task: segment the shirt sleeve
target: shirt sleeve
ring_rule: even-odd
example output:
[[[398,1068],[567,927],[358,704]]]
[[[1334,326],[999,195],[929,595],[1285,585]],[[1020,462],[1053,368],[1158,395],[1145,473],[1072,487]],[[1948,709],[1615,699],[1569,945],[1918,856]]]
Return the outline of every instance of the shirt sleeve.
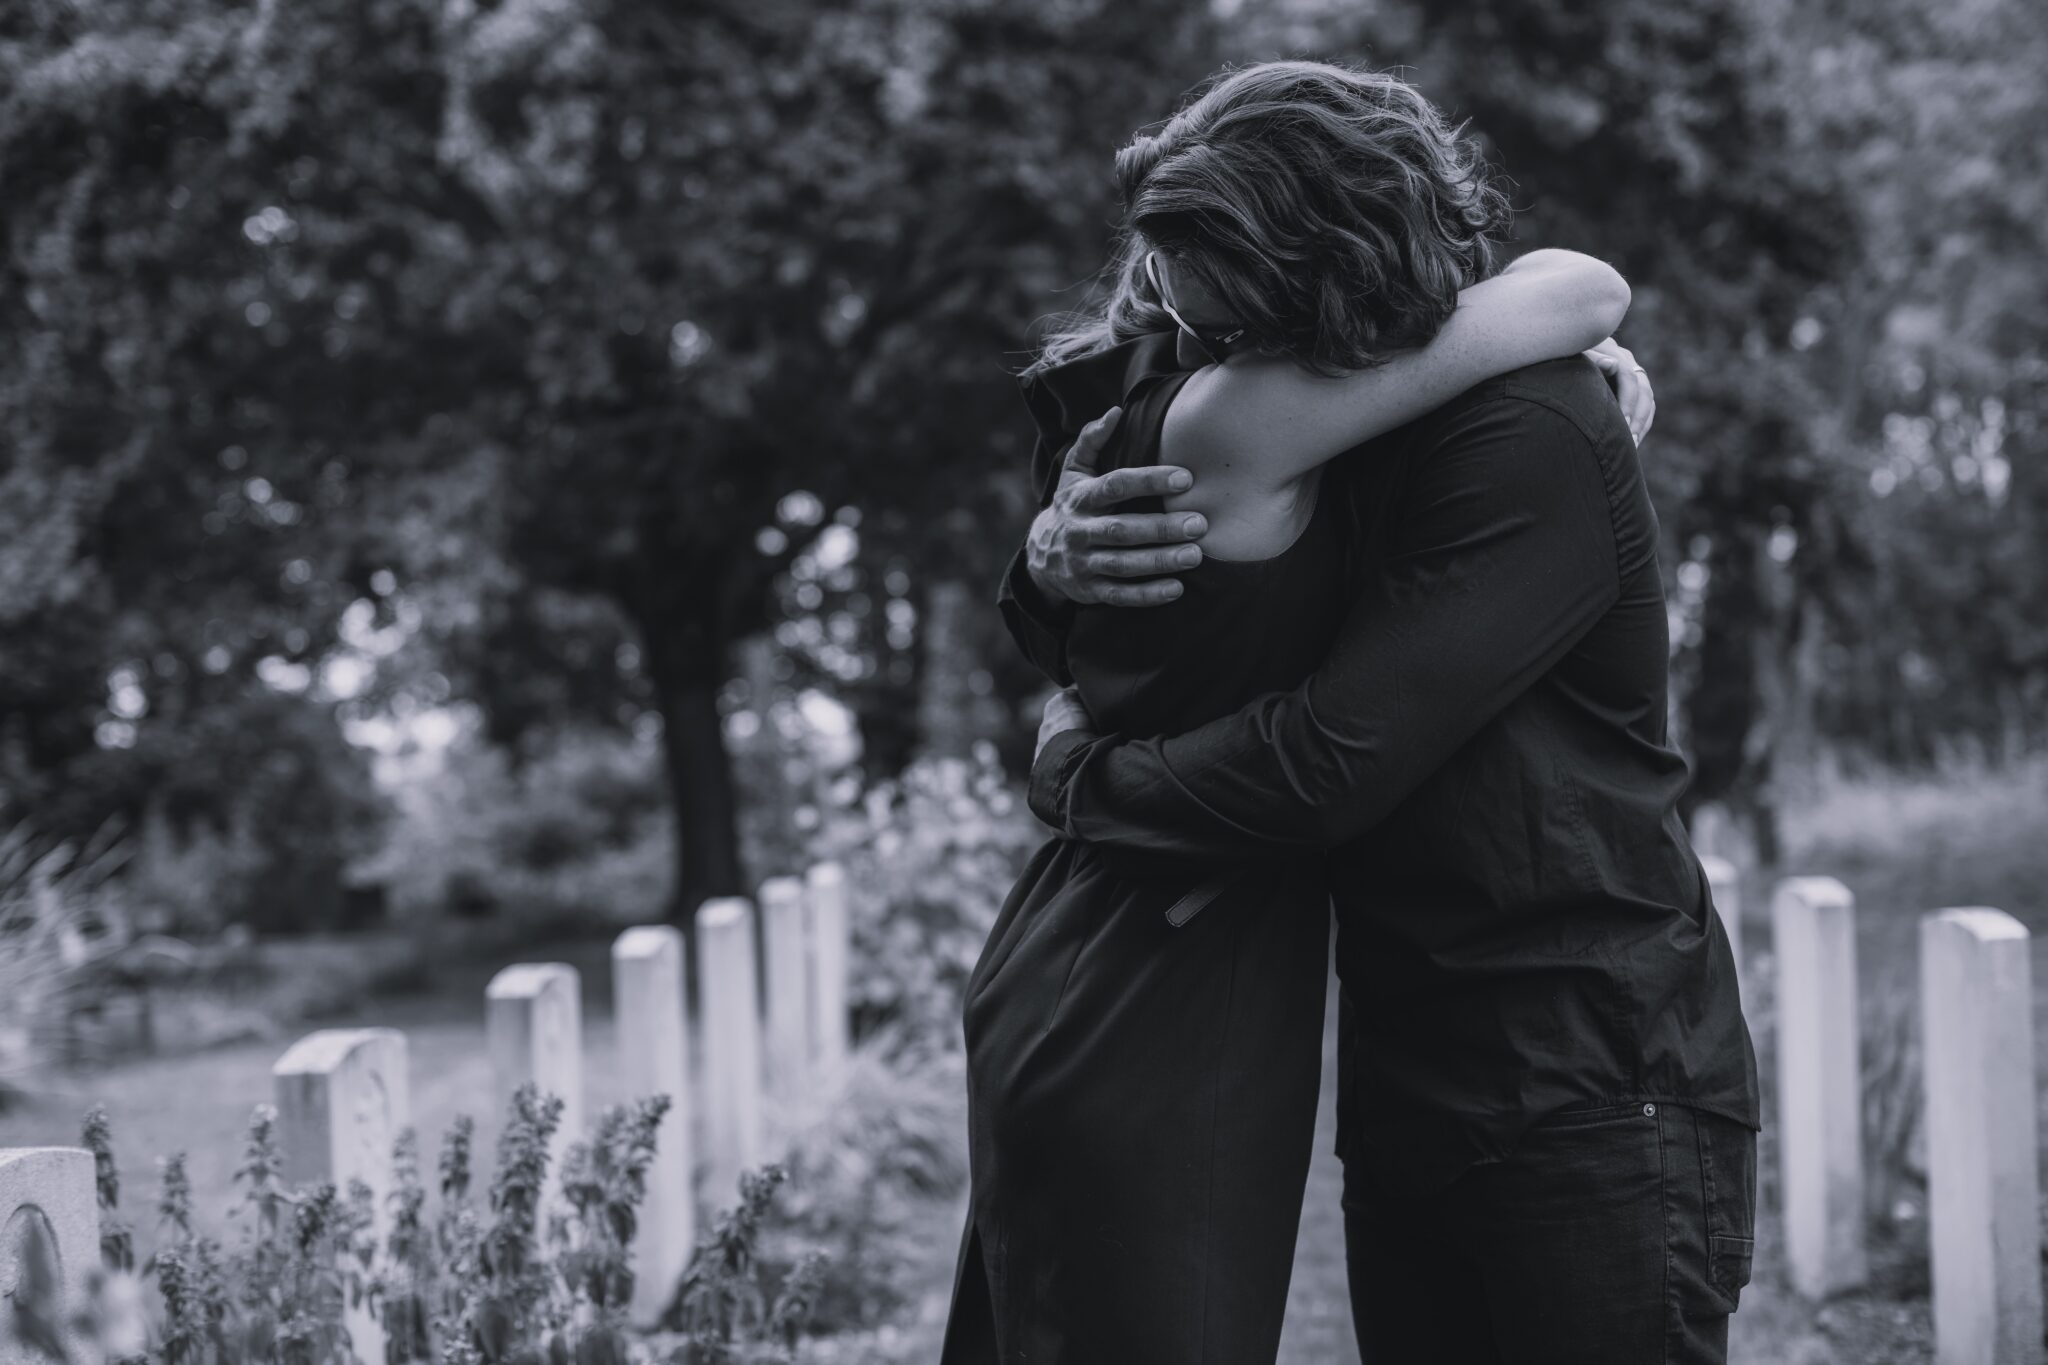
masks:
[[[1279,847],[1329,847],[1355,838],[1381,821],[1476,732],[1569,653],[1621,594],[1614,521],[1600,453],[1578,424],[1536,401],[1502,396],[1453,415],[1415,462],[1388,520],[1391,542],[1375,574],[1362,584],[1322,666],[1297,688],[1260,697],[1238,711],[1184,734],[1144,740],[1066,735],[1049,742],[1033,770],[1029,800],[1039,817],[1066,835],[1094,844],[1210,864],[1269,856]]]

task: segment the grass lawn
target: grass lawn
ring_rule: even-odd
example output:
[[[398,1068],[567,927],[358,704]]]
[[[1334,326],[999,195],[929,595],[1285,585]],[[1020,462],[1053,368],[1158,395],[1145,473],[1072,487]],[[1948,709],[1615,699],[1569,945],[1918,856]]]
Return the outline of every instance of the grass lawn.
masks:
[[[1866,1073],[1898,1076],[1867,1085],[1866,1111],[1910,1112],[1918,1083],[1913,1044],[1917,1015],[1917,919],[1927,909],[1985,903],[2010,911],[2036,932],[2037,982],[2048,981],[2048,840],[2048,766],[2035,765],[2011,774],[1962,782],[1836,783],[1787,819],[1787,871],[1836,875],[1856,892]],[[1873,1286],[1819,1306],[1800,1301],[1785,1284],[1776,1202],[1776,1150],[1772,1132],[1770,926],[1761,886],[1746,895],[1747,1001],[1767,1083],[1758,1266],[1731,1335],[1737,1365],[1877,1365],[1931,1361],[1923,1187],[1903,1169],[1910,1143],[1881,1141],[1865,1124],[1871,1151]],[[145,1255],[155,1239],[156,1156],[186,1149],[199,1210],[224,1232],[235,1204],[231,1184],[248,1110],[270,1096],[269,1069],[285,1042],[270,1040],[127,1064],[76,1078],[0,1116],[0,1146],[76,1143],[79,1113],[96,1100],[112,1112],[127,1215]],[[332,1024],[401,1026],[411,1039],[413,1115],[429,1157],[456,1113],[477,1118],[480,1179],[488,1170],[497,1131],[482,1035],[483,987],[498,961],[474,961],[437,970],[423,995],[363,1001]],[[1326,1039],[1324,1091],[1281,1356],[1284,1365],[1354,1365],[1343,1263],[1338,1164],[1331,1152],[1334,1127],[1333,1039]],[[817,1345],[816,1360],[879,1365],[935,1359],[962,1210],[935,1208],[926,1274],[932,1290],[901,1327],[869,1338]],[[584,974],[589,1111],[621,1099],[604,943],[583,943],[527,955],[573,961]],[[2037,989],[2037,1028],[2047,1003]]]

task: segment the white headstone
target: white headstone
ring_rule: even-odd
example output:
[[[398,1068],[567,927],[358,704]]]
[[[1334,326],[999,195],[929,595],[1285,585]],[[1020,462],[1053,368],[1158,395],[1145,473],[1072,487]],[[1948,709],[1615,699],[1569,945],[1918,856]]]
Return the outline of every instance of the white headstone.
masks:
[[[1786,1249],[1792,1283],[1799,1292],[1815,1299],[1864,1284],[1867,1277],[1861,1137],[1861,1100],[1854,899],[1844,884],[1830,877],[1796,877],[1780,882],[1773,899],[1772,915],[1777,965],[1779,1120]]]
[[[1938,1365],[2040,1365],[2043,1324],[2030,940],[2027,929],[2005,912],[1987,908],[1956,908],[1923,917],[1920,934],[1934,1325]]]
[[[763,1149],[761,1022],[757,981],[752,906],[742,897],[708,900],[698,912],[700,995],[702,1012],[707,1186],[704,1199],[711,1210],[727,1208],[736,1203],[738,1174],[761,1163]]]
[[[16,1338],[14,1305],[30,1267],[25,1263],[33,1229],[53,1259],[56,1327],[75,1361],[98,1360],[91,1342],[81,1340],[68,1329],[72,1317],[86,1309],[89,1277],[101,1258],[94,1155],[83,1148],[0,1148],[0,1362],[47,1362],[47,1358]]]
[[[584,1133],[584,1104],[580,978],[575,968],[563,963],[530,963],[510,965],[496,974],[487,987],[487,1045],[494,1077],[494,1102],[501,1121],[509,1111],[513,1095],[521,1084],[532,1081],[543,1094],[563,1100],[561,1120],[550,1146],[548,1182],[550,1190],[558,1190],[565,1150]]]
[[[301,1038],[272,1067],[284,1177],[292,1185],[330,1181],[345,1198],[352,1180],[363,1180],[373,1195],[373,1234],[380,1249],[388,1230],[387,1200],[393,1186],[392,1157],[394,1140],[410,1120],[408,1048],[404,1035],[392,1029],[339,1029],[318,1031]],[[368,1303],[347,1309],[346,1322],[354,1354],[366,1361],[382,1359],[385,1336]]]
[[[672,1104],[663,1118],[634,1249],[635,1286],[630,1311],[636,1321],[652,1324],[666,1307],[695,1246],[695,1216],[683,934],[666,925],[633,927],[619,936],[612,949],[617,1036],[628,1097],[637,1098],[660,1094],[669,1096]]]
[[[850,1024],[849,1009],[850,932],[847,887],[843,869],[835,862],[819,862],[807,871],[808,905],[811,919],[814,1056],[820,1072],[835,1076],[844,1065],[849,1051]]]
[[[767,1075],[780,1094],[799,1094],[805,1089],[810,1075],[812,1040],[811,956],[804,883],[795,877],[777,877],[764,882],[758,891],[765,953]]]
[[[1739,873],[1736,865],[1727,859],[1712,855],[1702,855],[1699,860],[1708,880],[1715,910],[1729,941],[1739,986],[1743,969],[1743,934],[1741,888]]]

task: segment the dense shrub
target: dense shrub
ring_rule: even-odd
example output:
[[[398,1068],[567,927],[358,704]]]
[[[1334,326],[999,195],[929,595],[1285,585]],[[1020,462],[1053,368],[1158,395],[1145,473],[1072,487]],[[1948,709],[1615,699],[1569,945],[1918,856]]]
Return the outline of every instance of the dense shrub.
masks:
[[[958,1054],[928,1055],[916,1067],[892,1066],[884,1055],[885,1038],[875,1038],[856,1050],[838,1084],[810,1093],[808,1110],[793,1108],[783,1115],[793,1137],[784,1159],[792,1179],[770,1225],[769,1243],[788,1261],[799,1263],[810,1248],[830,1248],[831,1259],[818,1268],[814,1320],[825,1332],[878,1328],[895,1320],[931,1287],[933,1233],[949,1239],[958,1230],[952,1205],[967,1179],[966,1086]]]
[[[889,1050],[926,1055],[959,1051],[961,996],[991,925],[1025,861],[1046,836],[998,764],[993,745],[980,744],[972,759],[940,758],[917,761],[896,780],[878,785],[828,813],[816,847],[846,865],[850,878],[855,976],[850,993],[861,1033],[879,1035]]]
[[[65,766],[55,788],[24,788],[25,806],[45,829],[72,839],[110,818],[141,832],[153,826],[129,886],[138,929],[199,938],[238,921],[262,932],[294,932],[335,927],[346,919],[347,868],[373,848],[387,810],[369,775],[367,755],[344,739],[331,708],[258,686],[228,708],[200,710],[186,717],[157,716],[137,728],[134,748],[101,748]]]
[[[539,735],[521,755],[477,742],[451,748],[442,771],[407,785],[398,797],[402,818],[393,822],[384,846],[358,870],[386,886],[394,911],[404,917],[435,913],[490,914],[533,923],[579,922],[595,915],[623,923],[666,919],[673,863],[668,796],[657,747],[617,733],[571,728]]]

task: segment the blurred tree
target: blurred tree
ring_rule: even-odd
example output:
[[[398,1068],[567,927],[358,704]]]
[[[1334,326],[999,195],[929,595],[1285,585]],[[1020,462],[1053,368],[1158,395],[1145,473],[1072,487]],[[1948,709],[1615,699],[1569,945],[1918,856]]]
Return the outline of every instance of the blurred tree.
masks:
[[[20,0],[0,13],[0,665],[0,797],[69,826],[161,799],[227,829],[237,805],[314,830],[364,827],[359,774],[265,807],[225,761],[209,787],[200,758],[292,741],[321,772],[350,768],[308,728],[472,701],[503,744],[575,718],[639,727],[658,714],[676,812],[677,906],[743,887],[721,717],[766,686],[827,685],[859,710],[873,766],[894,767],[932,732],[974,732],[1029,685],[979,601],[1025,515],[1024,422],[1005,368],[1042,310],[1071,303],[1101,261],[1113,212],[1110,151],[1224,57],[1313,51],[1405,62],[1430,95],[1473,119],[1520,185],[1526,240],[1581,246],[1616,259],[1638,287],[1629,338],[1658,376],[1663,411],[1646,459],[1670,528],[1679,667],[1702,799],[1768,794],[1772,755],[1875,732],[1887,757],[1923,757],[1944,732],[2037,734],[2048,656],[2040,614],[2048,483],[2028,460],[2048,417],[2041,339],[2043,11],[2023,0],[1980,0],[1935,14],[1915,1],[1639,0],[1224,4],[713,0],[678,8],[640,0],[139,0],[119,8]],[[732,643],[770,630],[773,665],[736,682]]]
[[[1398,1],[1364,8],[1295,0],[1253,22],[1266,50],[1335,50],[1403,64],[1431,96],[1472,121],[1516,183],[1523,241],[1585,248],[1616,261],[1636,287],[1627,338],[1657,378],[1661,410],[1645,461],[1668,529],[1685,739],[1697,769],[1691,800],[1734,804],[1771,857],[1778,765],[1797,767],[1822,739],[1856,744],[1868,736],[1872,708],[1939,728],[1963,717],[1921,704],[1935,685],[1975,689],[1973,675],[1994,671],[2009,698],[2043,685],[2041,634],[2030,610],[2043,565],[2032,513],[1995,512],[1982,483],[1916,534],[1869,508],[1873,453],[1899,431],[1887,372],[1919,391],[1933,373],[2038,376],[2041,170],[2042,85],[2027,75],[2043,56],[2041,7],[1990,0],[1938,14],[1914,0],[1871,6],[1752,0],[1492,0],[1446,8]],[[1949,444],[1987,443],[1987,419],[1967,395],[1950,404]],[[1991,589],[1998,620],[1960,631],[1967,586]],[[1925,747],[1879,742],[1887,757],[1924,757]],[[1995,555],[1976,552],[1996,521]],[[1925,629],[1930,643],[1895,651]]]
[[[1947,8],[1887,0],[1872,4],[1787,5],[1777,19],[1798,67],[1792,90],[1795,146],[1839,168],[1863,248],[1794,324],[1824,387],[1845,472],[1838,491],[1845,524],[1868,568],[1831,595],[1816,715],[1823,728],[1893,763],[1923,763],[1956,740],[2010,752],[2041,744],[2048,707],[2048,538],[2048,485],[2038,460],[2048,423],[2048,322],[2037,303],[2048,290],[2048,177],[2040,134],[2048,125],[2048,88],[2035,74],[2048,62],[2048,10],[2021,0],[1983,0]]]
[[[376,413],[378,391],[405,359],[376,351],[337,367],[329,333],[278,316],[327,282],[267,247],[296,239],[300,224],[273,204],[308,175],[303,162],[263,136],[285,113],[261,98],[271,88],[262,38],[277,16],[166,1],[92,13],[65,2],[13,5],[0,20],[0,177],[9,186],[0,277],[0,807],[59,836],[164,805],[184,834],[223,833],[252,818],[276,867],[305,876],[311,895],[271,877],[263,904],[218,907],[278,921],[319,919],[339,899],[338,868],[371,830],[362,757],[342,744],[330,709],[299,706],[352,591],[333,525],[348,503],[348,464],[334,437]],[[373,206],[327,245],[336,257],[361,259],[387,224]],[[357,110],[366,138],[379,132],[374,99]]]
[[[868,554],[914,558],[923,582],[989,561],[976,510],[990,507],[996,472],[1019,463],[1008,428],[990,434],[984,414],[1014,406],[998,357],[1021,333],[1033,291],[1072,267],[1062,253],[1107,181],[1106,130],[1126,126],[1190,26],[1167,5],[991,6],[958,0],[871,0],[847,6],[509,6],[480,16],[453,44],[442,157],[495,212],[504,233],[471,267],[532,300],[517,468],[508,485],[511,553],[529,579],[612,600],[635,628],[675,777],[682,903],[745,884],[733,852],[732,786],[720,736],[718,692],[731,675],[730,642],[763,624],[770,571],[815,563],[824,531],[856,524]],[[826,650],[812,652],[854,689],[882,672],[887,651]]]
[[[1114,140],[1210,64],[1206,20],[1164,3],[996,7],[964,0],[871,0],[844,6],[521,1],[456,11],[418,0],[276,4],[163,0],[110,15],[46,0],[0,31],[9,87],[0,164],[23,209],[9,218],[9,297],[22,375],[1,414],[46,434],[9,473],[50,502],[81,480],[55,585],[17,615],[23,641],[54,642],[91,577],[112,616],[199,662],[178,675],[200,682],[322,660],[350,602],[366,601],[384,624],[408,610],[455,694],[479,700],[500,740],[573,711],[659,711],[675,800],[678,906],[742,888],[718,701],[734,638],[767,624],[768,585],[831,527],[859,527],[866,562],[916,562],[919,579],[993,575],[988,518],[1017,510],[1022,435],[1002,358],[1047,293],[1093,267]],[[75,705],[118,658],[105,629],[81,623],[62,662],[18,707]],[[910,686],[890,647],[808,652],[853,690]]]

